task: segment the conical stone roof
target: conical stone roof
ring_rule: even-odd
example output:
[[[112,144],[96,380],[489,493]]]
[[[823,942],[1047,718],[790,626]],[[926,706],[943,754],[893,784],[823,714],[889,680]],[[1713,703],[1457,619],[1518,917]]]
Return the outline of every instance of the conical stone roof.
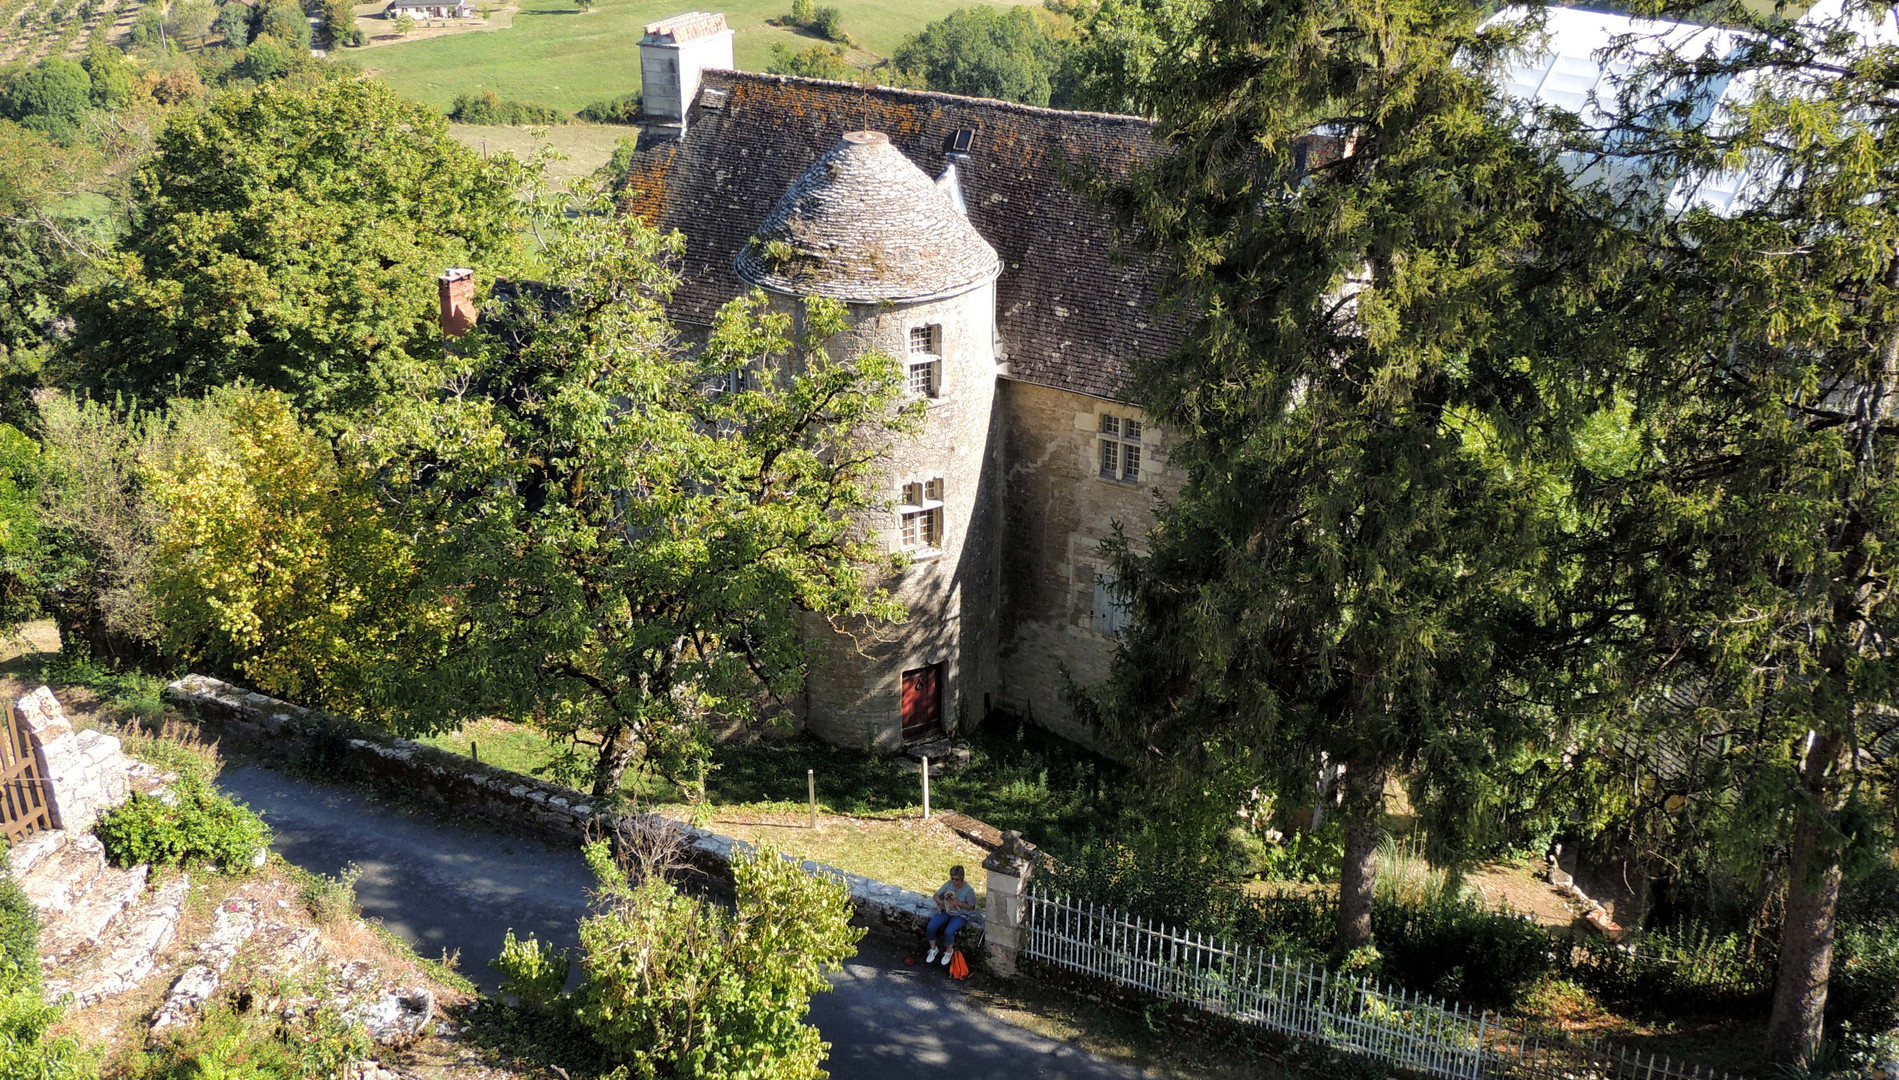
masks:
[[[793,184],[734,262],[743,281],[782,292],[859,302],[910,301],[952,295],[996,277],[1001,267],[997,254],[927,175],[879,132],[849,132]]]

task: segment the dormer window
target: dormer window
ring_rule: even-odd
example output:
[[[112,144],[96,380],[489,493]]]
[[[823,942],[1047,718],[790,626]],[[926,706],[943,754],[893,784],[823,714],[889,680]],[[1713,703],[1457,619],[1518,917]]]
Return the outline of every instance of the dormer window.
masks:
[[[898,510],[900,523],[899,547],[905,551],[924,552],[940,548],[943,538],[943,502],[944,482],[941,477],[924,481],[915,481],[903,485]]]
[[[1103,479],[1118,480],[1131,483],[1140,481],[1143,425],[1140,420],[1104,414],[1099,417],[1099,435],[1100,475]]]
[[[911,328],[908,333],[908,356],[906,388],[911,394],[931,398],[938,396],[940,385],[940,343],[941,325],[931,324]]]

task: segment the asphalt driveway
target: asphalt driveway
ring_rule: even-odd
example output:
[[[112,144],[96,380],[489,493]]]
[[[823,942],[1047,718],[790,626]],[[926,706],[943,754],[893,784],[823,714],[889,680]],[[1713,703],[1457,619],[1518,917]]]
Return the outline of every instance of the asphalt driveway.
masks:
[[[577,850],[405,812],[352,788],[314,783],[248,763],[227,768],[217,784],[260,813],[276,832],[273,847],[289,862],[315,872],[334,874],[353,863],[363,870],[356,889],[361,908],[428,957],[458,951],[462,973],[492,992],[498,979],[488,965],[509,928],[564,948],[574,946],[592,878]],[[1145,1074],[992,1018],[969,1003],[941,966],[906,966],[900,945],[872,936],[861,943],[859,955],[832,979],[834,991],[815,997],[810,1017],[833,1047],[826,1067],[837,1080],[931,1080],[1128,1080]]]

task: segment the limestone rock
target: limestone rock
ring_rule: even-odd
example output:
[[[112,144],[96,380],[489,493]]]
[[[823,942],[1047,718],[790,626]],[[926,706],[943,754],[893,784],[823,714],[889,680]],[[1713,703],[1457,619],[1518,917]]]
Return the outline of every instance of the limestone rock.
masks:
[[[348,1015],[351,1021],[363,1027],[373,1041],[380,1045],[393,1046],[405,1044],[416,1039],[435,1015],[435,1001],[432,992],[423,986],[386,992],[379,997],[356,1008]]]
[[[205,1004],[216,991],[239,950],[257,930],[256,902],[248,900],[230,900],[219,906],[211,933],[198,946],[193,964],[183,972],[173,984],[164,1002],[154,1016],[149,1034],[154,1038],[170,1028],[188,1024],[196,1019]]]
[[[157,956],[173,941],[190,886],[188,877],[180,875],[166,882],[119,920],[92,960],[77,970],[46,981],[48,996],[56,1000],[68,996],[73,1006],[84,1007],[131,990],[148,978],[157,967]]]

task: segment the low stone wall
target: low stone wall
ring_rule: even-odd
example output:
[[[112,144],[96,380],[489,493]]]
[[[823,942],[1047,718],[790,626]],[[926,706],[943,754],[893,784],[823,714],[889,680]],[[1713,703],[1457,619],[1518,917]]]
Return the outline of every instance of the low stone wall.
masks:
[[[581,793],[259,694],[209,677],[192,675],[168,685],[164,699],[197,717],[224,738],[277,757],[320,754],[327,747],[344,747],[356,770],[375,783],[505,828],[578,845],[593,831],[609,832],[616,823]],[[858,918],[872,930],[907,937],[919,936],[936,908],[929,897],[815,862],[804,861],[806,870],[838,877],[848,885]],[[750,843],[679,822],[694,867],[717,883],[729,885],[732,858],[756,850]],[[982,915],[975,914],[964,932],[964,941],[978,940],[983,929]]]

